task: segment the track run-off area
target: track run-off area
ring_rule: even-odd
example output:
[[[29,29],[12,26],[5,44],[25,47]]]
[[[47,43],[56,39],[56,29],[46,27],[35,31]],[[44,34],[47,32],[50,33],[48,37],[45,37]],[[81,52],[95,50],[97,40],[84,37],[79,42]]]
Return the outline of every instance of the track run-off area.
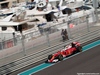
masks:
[[[25,71],[18,74],[19,75],[31,75],[38,72],[51,66],[57,64],[55,63],[43,63],[39,65]],[[95,47],[100,45],[100,40],[99,40],[97,41],[96,41],[87,45],[83,46],[82,49],[83,51],[79,53],[73,55],[64,59],[63,61],[70,58],[75,56],[81,53],[91,49]],[[63,62],[61,61],[59,62],[57,63],[59,63]],[[85,56],[85,55],[84,54],[84,56]],[[74,61],[73,60],[73,62],[74,62]],[[66,64],[67,64],[67,63],[66,62]],[[77,63],[77,65],[78,65],[78,64]],[[87,65],[87,67],[88,67],[88,66]],[[42,74],[41,73],[41,75],[42,75]],[[49,75],[49,74],[48,73],[48,75]],[[77,74],[76,73],[76,75],[77,75]]]

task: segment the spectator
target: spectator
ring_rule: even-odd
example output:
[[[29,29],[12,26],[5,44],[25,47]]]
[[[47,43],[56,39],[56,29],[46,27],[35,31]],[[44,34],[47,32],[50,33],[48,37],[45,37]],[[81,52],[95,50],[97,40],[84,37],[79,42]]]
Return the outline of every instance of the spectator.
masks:
[[[15,32],[11,33],[13,34],[14,44],[15,46],[17,44],[17,40],[15,36]]]
[[[69,39],[68,38],[67,31],[67,29],[64,30],[65,40]]]
[[[61,34],[63,42],[65,41],[64,29],[62,29]]]

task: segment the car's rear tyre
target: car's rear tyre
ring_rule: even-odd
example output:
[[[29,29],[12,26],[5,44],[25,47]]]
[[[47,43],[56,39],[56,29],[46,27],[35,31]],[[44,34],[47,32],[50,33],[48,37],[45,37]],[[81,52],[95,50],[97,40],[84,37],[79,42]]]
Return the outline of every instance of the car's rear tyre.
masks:
[[[61,55],[59,55],[58,58],[59,61],[62,61],[63,60],[63,56]]]
[[[75,54],[79,51],[74,50],[76,51],[72,51],[74,52],[71,54]]]
[[[77,47],[77,51],[80,52],[82,52],[82,46],[78,46],[80,47]]]
[[[49,61],[51,59],[53,55],[52,54],[48,56]]]

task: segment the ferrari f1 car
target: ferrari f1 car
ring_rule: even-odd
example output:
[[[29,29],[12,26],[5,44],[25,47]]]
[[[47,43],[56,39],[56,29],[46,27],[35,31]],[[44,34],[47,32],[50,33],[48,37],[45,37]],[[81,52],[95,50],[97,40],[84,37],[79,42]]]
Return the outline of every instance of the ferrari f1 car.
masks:
[[[81,52],[82,51],[82,47],[80,43],[78,42],[73,42],[69,45],[65,46],[65,48],[53,54],[49,55],[47,61],[45,62],[51,62],[49,63],[53,62],[57,62],[63,60],[63,58],[64,58],[73,54],[78,53],[76,52]]]

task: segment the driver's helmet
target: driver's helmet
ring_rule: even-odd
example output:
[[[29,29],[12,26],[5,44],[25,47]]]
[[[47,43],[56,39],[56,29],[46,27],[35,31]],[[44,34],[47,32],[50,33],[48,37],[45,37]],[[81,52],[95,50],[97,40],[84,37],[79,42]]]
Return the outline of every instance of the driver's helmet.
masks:
[[[68,49],[72,47],[71,45],[68,45],[64,48],[67,49]]]
[[[78,42],[73,42],[71,43],[73,47],[81,46],[80,45],[80,43]]]

